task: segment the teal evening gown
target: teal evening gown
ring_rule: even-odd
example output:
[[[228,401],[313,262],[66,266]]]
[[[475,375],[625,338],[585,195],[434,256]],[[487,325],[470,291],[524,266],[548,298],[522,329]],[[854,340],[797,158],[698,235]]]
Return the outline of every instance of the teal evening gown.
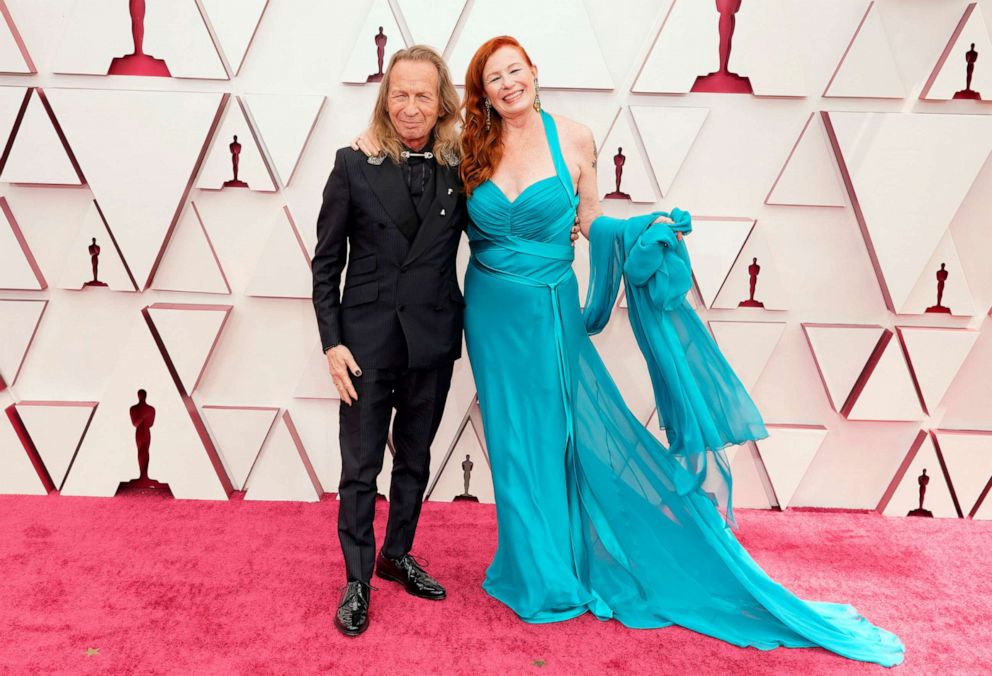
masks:
[[[729,474],[721,447],[767,436],[758,412],[684,297],[689,278],[688,257],[672,230],[688,231],[688,213],[673,211],[676,226],[649,226],[655,214],[626,221],[602,217],[593,222],[590,240],[593,276],[583,316],[569,235],[578,203],[551,115],[541,112],[557,174],[533,183],[511,202],[491,180],[479,185],[469,198],[471,259],[465,279],[467,348],[476,382],[492,469],[498,521],[498,547],[483,584],[485,591],[511,608],[524,621],[538,623],[566,620],[586,612],[638,629],[677,625],[738,645],[760,648],[820,646],[846,657],[891,666],[902,662],[904,649],[897,636],[868,622],[849,605],[801,600],[766,575],[737,540],[729,526]],[[659,411],[672,448],[665,447],[631,414],[589,337],[606,324],[622,271],[627,281],[631,324],[649,366]],[[660,267],[656,251],[679,254]]]

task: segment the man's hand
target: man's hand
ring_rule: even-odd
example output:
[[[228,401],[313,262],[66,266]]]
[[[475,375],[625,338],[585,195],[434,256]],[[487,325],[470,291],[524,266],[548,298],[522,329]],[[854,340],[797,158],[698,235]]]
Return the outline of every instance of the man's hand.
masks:
[[[674,224],[673,220],[667,217],[663,216],[659,216],[656,220],[652,222],[652,225],[660,223],[669,225]],[[678,241],[683,239],[683,232],[676,231],[675,235]]]
[[[571,242],[574,247],[576,242],[580,235],[580,231],[579,220],[578,216],[576,216],[573,226],[571,230]]]
[[[326,353],[329,374],[330,374],[341,399],[349,406],[359,398],[351,380],[350,373],[357,377],[361,375],[361,371],[349,349],[343,345],[338,345],[329,349]]]
[[[368,128],[352,141],[351,148],[354,150],[359,150],[368,156],[377,156],[382,153],[382,149],[373,135],[371,129]]]

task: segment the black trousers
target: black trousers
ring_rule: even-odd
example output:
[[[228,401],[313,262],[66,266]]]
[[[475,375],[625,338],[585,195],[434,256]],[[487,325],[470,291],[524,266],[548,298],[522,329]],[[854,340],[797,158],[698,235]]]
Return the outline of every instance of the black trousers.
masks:
[[[430,446],[440,423],[451,379],[453,363],[436,369],[364,369],[360,377],[352,378],[359,399],[350,406],[342,402],[340,406],[340,444],[342,455],[342,472],[339,487],[339,508],[338,531],[349,581],[370,582],[375,558],[375,539],[373,525],[377,490],[376,479],[382,468],[392,410],[396,411],[393,427],[393,443],[396,450],[391,478],[389,516],[382,551],[389,557],[398,557],[410,552],[430,472]]]

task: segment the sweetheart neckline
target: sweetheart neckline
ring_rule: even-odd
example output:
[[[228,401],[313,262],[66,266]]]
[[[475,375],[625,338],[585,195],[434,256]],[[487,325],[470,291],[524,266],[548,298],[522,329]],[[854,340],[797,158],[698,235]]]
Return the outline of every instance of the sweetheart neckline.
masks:
[[[531,189],[542,183],[558,178],[557,173],[550,176],[538,180],[525,187],[513,200],[509,199],[503,189],[491,179],[487,179],[487,182],[493,186],[508,204],[512,207]]]

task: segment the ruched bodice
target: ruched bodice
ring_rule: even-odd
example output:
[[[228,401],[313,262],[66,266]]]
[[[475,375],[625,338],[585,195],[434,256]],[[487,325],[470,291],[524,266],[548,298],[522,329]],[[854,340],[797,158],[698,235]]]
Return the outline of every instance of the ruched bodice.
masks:
[[[562,154],[554,120],[547,112],[541,112],[542,119],[555,168],[555,174],[533,182],[511,202],[495,183],[488,180],[477,187],[467,201],[471,221],[468,232],[473,261],[484,267],[549,283],[567,273],[574,257],[570,234],[579,202],[572,185],[572,180]]]

